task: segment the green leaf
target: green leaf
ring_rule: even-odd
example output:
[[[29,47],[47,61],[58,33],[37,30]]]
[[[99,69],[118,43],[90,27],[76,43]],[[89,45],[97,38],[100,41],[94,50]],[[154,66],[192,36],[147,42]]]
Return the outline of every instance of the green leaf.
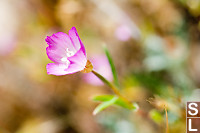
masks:
[[[99,96],[95,96],[91,99],[94,101],[97,101],[104,102],[109,100],[113,98],[114,97],[116,96],[112,95],[97,95]]]
[[[121,107],[126,108],[124,109],[134,110],[138,108],[136,104],[133,104],[131,105],[125,102],[123,99],[119,98],[115,101],[115,103],[114,104]],[[114,95],[99,95],[101,96],[97,96],[93,97],[93,101],[104,102],[109,101],[115,97]]]
[[[117,74],[113,61],[107,48],[105,44],[104,47],[104,51],[106,55],[110,65],[112,72],[114,83],[118,88],[120,87],[118,78]]]
[[[111,99],[104,102],[98,105],[93,112],[94,116],[95,115],[103,110],[108,107],[115,103],[118,98],[119,97],[115,97],[111,98]]]

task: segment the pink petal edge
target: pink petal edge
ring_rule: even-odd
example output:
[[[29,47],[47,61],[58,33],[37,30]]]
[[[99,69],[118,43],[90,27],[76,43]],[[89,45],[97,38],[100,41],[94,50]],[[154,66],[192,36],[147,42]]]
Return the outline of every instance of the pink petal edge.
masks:
[[[68,33],[70,37],[71,38],[74,45],[74,47],[78,47],[77,44],[79,44],[79,45],[83,52],[86,57],[86,51],[84,45],[81,40],[75,27],[72,27],[69,31]],[[77,43],[78,41],[79,43]]]

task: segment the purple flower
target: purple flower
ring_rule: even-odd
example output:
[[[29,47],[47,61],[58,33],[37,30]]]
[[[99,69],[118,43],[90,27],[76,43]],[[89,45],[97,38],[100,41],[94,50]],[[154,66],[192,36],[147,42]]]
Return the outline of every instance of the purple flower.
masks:
[[[104,77],[109,81],[112,81],[113,77],[112,78],[112,73],[109,62],[108,61],[106,57],[107,56],[101,55],[94,55],[96,56],[92,56],[94,57],[89,60],[92,62],[92,63],[95,71],[102,75]],[[97,77],[92,73],[88,73],[83,76],[85,77],[83,77],[86,82],[93,85],[100,86],[105,84]]]
[[[84,70],[87,62],[87,60],[85,48],[82,42],[79,37],[79,36],[75,27],[72,27],[69,31],[68,35],[65,33],[60,32],[56,33],[51,36],[47,36],[47,37],[45,40],[49,46],[46,49],[47,54],[49,59],[53,61],[55,63],[51,63],[47,64],[46,69],[47,67],[47,73],[50,74],[59,76],[60,75],[72,74],[73,73]]]

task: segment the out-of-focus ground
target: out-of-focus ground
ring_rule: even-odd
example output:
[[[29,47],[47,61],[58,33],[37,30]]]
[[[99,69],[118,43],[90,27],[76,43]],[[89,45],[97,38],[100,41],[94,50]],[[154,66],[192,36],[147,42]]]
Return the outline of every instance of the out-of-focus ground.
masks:
[[[0,132],[3,133],[165,133],[165,119],[164,104],[168,109],[168,114],[170,133],[181,133],[185,132],[185,102],[188,100],[198,100],[200,96],[200,92],[198,88],[200,84],[200,0],[0,0],[0,113]],[[108,87],[92,85],[88,83],[84,80],[84,74],[78,73],[59,77],[46,74],[46,64],[51,62],[46,55],[46,50],[47,45],[45,41],[46,36],[58,32],[67,32],[72,26],[76,27],[81,38],[86,48],[88,59],[104,53],[101,45],[106,44],[114,60],[118,73],[123,94],[131,101],[137,102],[143,112],[142,115],[123,109],[115,107],[111,107],[93,117],[92,112],[98,103],[92,102],[91,97],[96,95],[105,94],[112,94]]]

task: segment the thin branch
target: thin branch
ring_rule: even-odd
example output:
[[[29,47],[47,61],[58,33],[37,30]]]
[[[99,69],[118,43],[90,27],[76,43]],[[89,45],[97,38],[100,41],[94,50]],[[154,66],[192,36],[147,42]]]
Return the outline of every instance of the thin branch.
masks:
[[[95,71],[93,69],[92,72],[94,74],[107,85],[108,85],[117,96],[124,100],[124,103],[125,101],[128,105],[132,106],[132,103],[121,94],[117,87],[110,82],[101,75]]]
[[[166,133],[169,133],[168,120],[168,115],[166,106],[164,105],[165,112],[166,116]]]

